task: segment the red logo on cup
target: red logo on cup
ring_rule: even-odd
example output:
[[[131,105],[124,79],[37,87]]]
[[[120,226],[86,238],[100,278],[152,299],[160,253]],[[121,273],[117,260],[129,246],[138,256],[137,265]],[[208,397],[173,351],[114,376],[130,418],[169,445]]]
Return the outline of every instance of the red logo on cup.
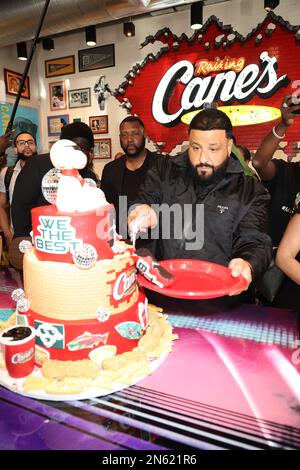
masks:
[[[30,349],[24,353],[18,353],[12,356],[11,360],[13,364],[21,364],[31,360],[34,355],[34,348],[32,348]]]

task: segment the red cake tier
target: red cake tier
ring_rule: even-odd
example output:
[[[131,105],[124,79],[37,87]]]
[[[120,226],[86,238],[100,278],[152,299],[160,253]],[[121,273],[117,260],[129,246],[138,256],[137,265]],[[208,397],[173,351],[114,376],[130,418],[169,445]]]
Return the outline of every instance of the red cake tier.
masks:
[[[65,360],[77,360],[87,358],[91,351],[104,345],[111,345],[115,346],[118,354],[134,349],[137,345],[138,341],[147,325],[148,321],[147,302],[144,293],[140,290],[138,301],[131,307],[121,313],[109,316],[107,319],[103,318],[78,321],[69,321],[51,320],[30,310],[26,314],[22,314],[23,319],[36,329],[36,344],[48,352],[47,356],[52,359]]]
[[[114,208],[110,203],[93,211],[69,213],[67,212],[59,212],[54,205],[45,206],[33,208],[31,212],[32,220],[34,245],[38,259],[45,261],[56,261],[60,262],[73,263],[73,252],[83,244],[90,244],[96,249],[98,256],[98,260],[103,259],[111,259],[114,255],[109,244],[112,239],[113,235],[111,228],[114,220]]]

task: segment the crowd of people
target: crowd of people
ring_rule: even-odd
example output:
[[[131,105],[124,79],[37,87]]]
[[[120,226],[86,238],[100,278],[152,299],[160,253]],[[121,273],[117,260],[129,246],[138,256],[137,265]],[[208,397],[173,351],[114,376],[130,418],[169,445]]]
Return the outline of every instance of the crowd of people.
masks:
[[[300,105],[294,104],[292,96],[286,96],[282,103],[280,120],[263,140],[253,157],[246,147],[236,144],[230,119],[222,111],[213,108],[205,109],[193,117],[188,130],[189,145],[187,151],[175,156],[163,156],[149,151],[146,147],[146,130],[142,121],[136,116],[129,116],[122,121],[119,128],[120,144],[123,151],[115,160],[105,165],[101,179],[101,188],[105,194],[107,201],[115,206],[117,229],[123,238],[128,238],[134,233],[140,235],[137,246],[148,248],[157,259],[187,258],[204,260],[228,266],[233,277],[241,275],[247,280],[248,301],[268,303],[259,293],[259,286],[274,257],[278,266],[286,275],[271,305],[299,310],[300,285],[300,164],[273,158],[280,141],[297,118],[294,113],[300,109]],[[6,167],[2,168],[0,175],[0,227],[8,247],[17,238],[30,236],[31,228],[30,210],[34,207],[49,203],[44,199],[41,189],[42,178],[52,167],[49,154],[38,155],[35,137],[24,131],[13,138],[18,161],[12,170]],[[84,123],[76,122],[62,127],[61,138],[67,138],[76,142],[88,157],[87,167],[81,171],[83,177],[97,179],[92,167],[94,138],[92,130]],[[11,144],[12,134],[8,133],[0,138],[0,154],[5,156],[5,149]]]

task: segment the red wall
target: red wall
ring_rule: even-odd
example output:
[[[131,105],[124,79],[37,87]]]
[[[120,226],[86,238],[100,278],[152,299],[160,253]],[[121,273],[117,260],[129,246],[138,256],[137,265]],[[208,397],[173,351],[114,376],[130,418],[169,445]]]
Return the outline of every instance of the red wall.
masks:
[[[270,13],[262,23],[245,38],[227,26],[223,26],[215,17],[211,17],[206,23],[202,29],[195,33],[193,37],[189,38],[184,34],[179,38],[166,28],[153,36],[147,37],[143,45],[156,41],[160,41],[169,47],[168,51],[162,49],[156,58],[148,54],[142,64],[136,64],[127,75],[127,80],[121,85],[125,93],[116,92],[117,99],[122,103],[125,97],[131,102],[130,114],[138,114],[144,122],[149,136],[155,142],[166,142],[163,152],[169,152],[177,145],[187,139],[187,125],[180,123],[173,127],[167,127],[156,122],[152,114],[152,102],[155,91],[165,72],[175,63],[181,60],[188,60],[193,63],[205,58],[212,61],[217,57],[246,57],[246,66],[251,63],[258,64],[261,52],[267,51],[270,56],[276,56],[278,65],[277,76],[287,74],[290,82],[286,87],[280,88],[269,98],[262,98],[256,95],[245,104],[274,106],[279,108],[284,95],[296,91],[292,87],[293,82],[300,79],[300,41],[295,34],[300,26],[291,26],[280,17]],[[256,149],[263,138],[271,129],[276,122],[269,122],[264,124],[236,127],[234,131],[238,143],[245,145],[251,150]],[[300,117],[289,130],[286,137],[288,144],[284,151],[290,155],[293,151],[293,141],[300,140]],[[233,32],[237,37],[231,45],[216,47],[214,42],[216,37],[222,34],[229,35]],[[178,109],[184,87],[180,82],[177,86],[170,102],[170,108]],[[270,36],[265,32],[269,23],[277,25],[274,31]],[[261,42],[257,44],[256,39],[259,34],[263,35]],[[178,42],[179,46],[175,51],[173,47],[173,42]],[[210,50],[205,49],[205,42],[210,42]],[[201,42],[197,41],[199,34],[203,36]],[[132,71],[136,74],[133,78],[128,75]],[[233,105],[239,104],[236,100]],[[223,104],[220,100],[218,106]],[[135,71],[139,69],[139,75]]]

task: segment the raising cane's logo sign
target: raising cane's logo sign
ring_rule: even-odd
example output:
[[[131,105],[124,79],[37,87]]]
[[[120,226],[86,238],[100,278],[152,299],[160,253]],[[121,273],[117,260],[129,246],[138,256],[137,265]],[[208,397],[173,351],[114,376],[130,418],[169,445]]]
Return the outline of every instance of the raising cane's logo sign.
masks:
[[[177,146],[188,140],[187,126],[182,119],[184,115],[202,108],[205,102],[217,102],[219,107],[233,105],[265,106],[280,109],[284,95],[295,93],[295,86],[299,81],[300,59],[299,49],[300,45],[299,25],[293,26],[271,12],[257,27],[243,36],[229,26],[225,26],[214,16],[210,17],[199,31],[188,37],[185,33],[178,36],[168,28],[164,28],[151,35],[147,36],[141,46],[146,47],[148,53],[144,59],[135,63],[115,91],[114,95],[125,110],[132,115],[138,115],[144,122],[148,136],[161,152],[165,153],[182,151]],[[250,150],[256,150],[264,137],[270,131],[272,124],[267,119],[254,128],[247,125],[241,125],[234,130],[238,142],[248,146]],[[293,152],[289,142],[299,141],[300,121],[296,119],[294,125],[290,127],[288,145],[284,148],[287,154]],[[153,43],[161,43],[162,47],[156,53],[150,51]],[[251,124],[256,124],[254,115]],[[176,126],[176,133],[171,128]]]
[[[200,60],[194,64],[187,60],[181,60],[170,67],[162,77],[153,96],[152,111],[154,119],[161,124],[168,125],[174,125],[188,111],[201,108],[203,103],[221,100],[224,105],[228,104],[234,101],[246,102],[255,94],[265,98],[269,97],[280,87],[286,85],[287,74],[278,77],[276,71],[277,58],[269,56],[268,52],[264,51],[260,55],[260,65],[254,64],[245,65],[245,58],[233,59],[227,58],[214,61]],[[179,82],[185,86],[178,108],[175,112],[169,112],[169,98]],[[224,69],[222,72],[212,75],[207,74]]]
[[[115,283],[113,289],[113,298],[118,301],[122,300],[124,297],[130,295],[134,290],[136,286],[136,275],[134,270],[132,270],[128,272],[124,272],[120,274]]]

